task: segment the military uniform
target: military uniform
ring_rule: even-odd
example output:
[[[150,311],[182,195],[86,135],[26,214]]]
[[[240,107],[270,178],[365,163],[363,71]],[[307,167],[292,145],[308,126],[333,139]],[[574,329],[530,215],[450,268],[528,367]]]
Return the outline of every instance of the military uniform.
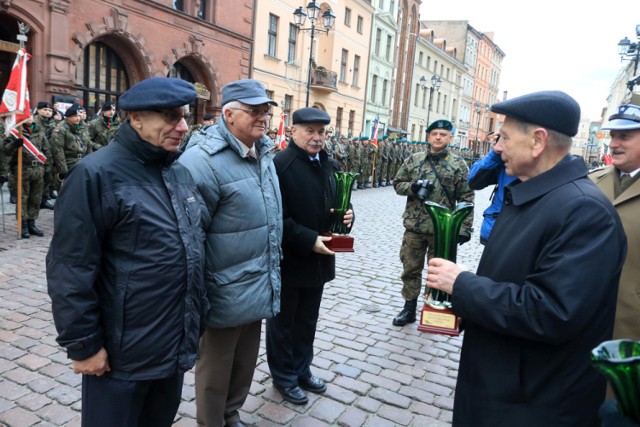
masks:
[[[93,143],[93,151],[95,151],[106,146],[116,133],[120,123],[116,116],[111,118],[100,115],[88,123],[88,136]]]
[[[354,139],[349,152],[349,156],[351,168],[351,172],[359,174],[357,178],[357,189],[363,188],[361,184],[362,170],[362,158],[360,148],[359,140]]]
[[[64,120],[57,125],[52,134],[51,145],[51,149],[54,162],[59,174],[63,177],[68,173],[69,169],[76,165],[84,156],[88,154],[89,145],[82,135],[82,129]]]
[[[401,278],[403,282],[402,295],[406,302],[405,308],[394,321],[394,325],[399,326],[415,321],[416,301],[423,287],[422,273],[425,265],[425,254],[432,258],[434,249],[434,225],[424,205],[424,201],[432,201],[453,210],[459,201],[474,202],[474,193],[466,182],[469,169],[465,161],[446,147],[438,153],[432,153],[430,148],[425,151],[415,153],[404,161],[394,180],[394,189],[398,195],[407,196],[406,206],[403,215],[403,224],[405,228],[400,253],[400,258],[403,265],[403,272]],[[425,199],[420,200],[411,188],[413,182],[419,180],[430,180],[435,187]],[[472,229],[473,214],[465,218],[460,234],[465,242],[469,240]],[[441,179],[436,176],[435,169]],[[404,315],[404,319],[400,319]]]
[[[21,216],[22,226],[21,238],[28,238],[32,235],[42,236],[45,234],[34,224],[38,217],[42,198],[43,188],[43,179],[45,166],[41,161],[37,159],[25,149],[22,149],[22,192],[21,197],[22,205]],[[39,125],[35,121],[30,125],[23,125],[23,136],[31,141],[34,146],[50,160],[50,152],[46,135],[46,129]],[[18,159],[17,150],[15,143],[18,139],[14,137],[10,137],[5,140],[5,154],[9,157],[12,170],[17,170],[17,163]],[[17,180],[16,174],[13,174],[13,179]]]
[[[53,205],[48,201],[53,195],[53,163],[52,159],[48,157],[48,162],[45,163],[44,167],[43,182],[43,186],[41,204],[40,208],[53,209]],[[38,115],[34,115],[34,122],[40,129],[44,129],[46,149],[49,153],[51,152],[50,139],[53,131],[57,123],[50,117],[46,117]]]

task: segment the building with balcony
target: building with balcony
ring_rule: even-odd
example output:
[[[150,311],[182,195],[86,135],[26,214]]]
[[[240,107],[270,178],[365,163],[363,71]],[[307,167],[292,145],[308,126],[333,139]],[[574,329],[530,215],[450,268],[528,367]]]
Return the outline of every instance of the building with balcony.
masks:
[[[307,106],[321,108],[333,118],[329,128],[337,134],[359,134],[363,125],[365,94],[369,61],[370,38],[374,9],[369,0],[349,0],[338,2],[321,2],[318,17],[315,22],[307,18],[302,26],[295,25],[294,14],[298,8],[306,9],[307,3],[296,0],[284,0],[277,2],[266,0],[256,0],[256,13],[253,20],[255,37],[252,61],[252,77],[264,83],[271,97],[280,104],[269,127],[276,128],[280,122],[280,113],[285,114],[285,123],[289,125],[292,111]],[[322,15],[330,9],[335,16],[333,28],[325,32]]]
[[[68,0],[43,1],[39,0],[5,0],[0,3],[0,87],[5,87],[17,48],[18,21],[30,25],[26,47],[31,56],[28,77],[31,101],[71,102],[80,101],[91,116],[104,102],[116,102],[121,94],[134,84],[146,78],[168,76],[181,78],[197,84],[199,99],[190,107],[198,119],[206,113],[219,113],[220,90],[223,85],[233,80],[248,77],[251,64],[253,1],[212,0],[86,0],[79,2]]]

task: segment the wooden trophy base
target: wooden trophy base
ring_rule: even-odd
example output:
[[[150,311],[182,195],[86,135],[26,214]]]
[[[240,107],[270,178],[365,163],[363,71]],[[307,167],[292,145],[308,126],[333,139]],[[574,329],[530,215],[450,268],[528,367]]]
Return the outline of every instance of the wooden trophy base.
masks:
[[[342,235],[326,233],[325,232],[324,236],[331,236],[332,238],[330,241],[324,242],[325,246],[329,249],[334,252],[354,252],[354,238],[348,235]]]
[[[459,336],[460,334],[459,328],[460,318],[453,314],[452,309],[442,308],[435,308],[426,303],[425,303],[422,310],[418,330],[422,332],[444,335],[455,336]]]

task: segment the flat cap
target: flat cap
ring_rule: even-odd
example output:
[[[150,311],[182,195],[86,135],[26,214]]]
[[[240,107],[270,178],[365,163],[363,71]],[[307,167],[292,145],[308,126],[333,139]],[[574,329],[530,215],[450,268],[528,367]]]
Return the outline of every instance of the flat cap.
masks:
[[[307,123],[312,123],[329,124],[331,120],[329,115],[324,111],[318,108],[305,107],[297,110],[293,113],[292,120],[292,124]]]
[[[124,93],[119,99],[120,108],[125,111],[144,111],[175,108],[183,106],[190,103],[195,100],[197,94],[194,85],[184,80],[175,78],[155,77],[143,80],[137,83]]]
[[[577,101],[567,94],[561,91],[541,91],[513,98],[509,100],[493,104],[491,108],[493,112],[511,117],[527,123],[538,125],[561,133],[572,137],[576,135],[578,131],[581,110]]]
[[[79,104],[75,103],[67,109],[66,110],[64,114],[65,117],[69,117],[76,116],[78,113],[82,108]]]
[[[432,130],[437,129],[443,130],[450,131],[453,129],[453,125],[450,121],[440,119],[442,120],[437,120],[430,124],[426,130],[426,133],[429,134]]]
[[[222,89],[222,106],[233,101],[238,101],[244,104],[254,106],[264,104],[279,105],[268,97],[267,96],[264,85],[260,82],[254,79],[242,79],[227,84]]]
[[[50,103],[48,102],[38,102],[37,105],[37,109],[50,108],[52,108]]]
[[[633,130],[640,129],[640,106],[631,104],[618,106],[618,112],[609,117],[609,122],[602,127],[603,130]]]

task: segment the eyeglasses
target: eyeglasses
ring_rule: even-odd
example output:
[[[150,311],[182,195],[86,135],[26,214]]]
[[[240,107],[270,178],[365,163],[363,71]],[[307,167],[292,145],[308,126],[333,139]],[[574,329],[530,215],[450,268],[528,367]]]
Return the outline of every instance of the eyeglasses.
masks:
[[[255,108],[248,109],[238,108],[230,108],[234,110],[239,110],[244,112],[252,116],[252,117],[259,118],[263,116],[263,115],[267,117],[268,118],[272,118],[273,114],[270,109],[265,111]]]
[[[169,125],[174,126],[178,124],[182,120],[188,121],[191,117],[191,114],[183,114],[183,112],[174,110],[151,110],[154,112],[163,115],[165,122]]]

